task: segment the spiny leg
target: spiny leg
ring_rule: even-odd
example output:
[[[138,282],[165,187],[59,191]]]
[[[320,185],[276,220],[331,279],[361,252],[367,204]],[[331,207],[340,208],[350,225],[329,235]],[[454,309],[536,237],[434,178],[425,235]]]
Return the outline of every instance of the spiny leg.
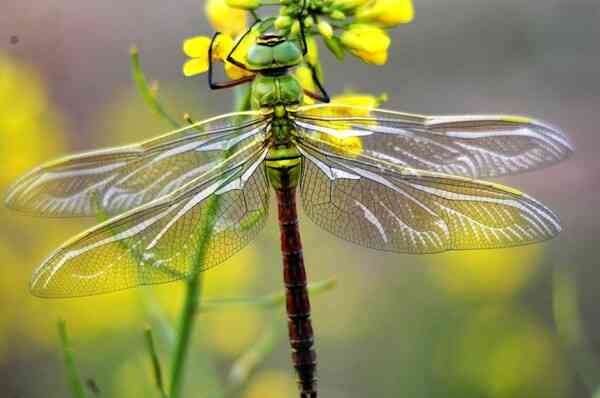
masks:
[[[330,103],[330,97],[324,88],[322,84],[318,78],[318,75],[315,66],[310,63],[311,62],[306,61],[306,65],[308,66],[311,71],[312,80],[320,91],[320,93],[315,93],[310,90],[304,89],[304,93],[308,96],[318,101],[325,103]]]
[[[233,53],[237,50],[238,46],[244,41],[246,37],[259,22],[261,22],[260,20],[256,20],[240,38],[235,44],[227,56],[226,61],[231,63],[236,66],[247,71],[252,72],[257,72],[249,68],[243,63],[237,60],[233,57]]]
[[[209,86],[212,90],[228,88],[253,81],[256,75],[245,76],[241,78],[228,81],[224,82],[214,82],[213,79],[212,54],[214,45],[216,38],[222,33],[218,32],[215,32],[212,38],[208,51],[208,78]]]

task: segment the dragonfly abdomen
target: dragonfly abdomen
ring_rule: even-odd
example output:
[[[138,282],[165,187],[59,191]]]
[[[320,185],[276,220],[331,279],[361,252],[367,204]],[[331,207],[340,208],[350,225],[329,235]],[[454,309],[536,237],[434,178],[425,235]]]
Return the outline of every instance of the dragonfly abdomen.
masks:
[[[283,189],[276,189],[281,241],[281,251],[283,259],[283,270],[286,293],[286,304],[288,316],[288,324],[290,344],[292,352],[292,361],[298,377],[298,383],[302,398],[317,398],[316,355],[314,347],[314,335],[312,327],[310,302],[307,287],[307,280],[303,257],[302,245],[299,230],[296,204],[295,187]],[[286,179],[284,175],[284,183]]]

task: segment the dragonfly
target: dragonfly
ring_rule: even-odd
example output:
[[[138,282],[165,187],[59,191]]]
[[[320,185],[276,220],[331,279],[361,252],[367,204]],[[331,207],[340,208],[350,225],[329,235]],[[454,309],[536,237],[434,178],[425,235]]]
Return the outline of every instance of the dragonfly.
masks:
[[[320,93],[306,92],[290,71],[304,60],[305,47],[272,32],[259,35],[248,51],[247,63],[237,63],[254,74],[231,82],[214,82],[209,69],[210,87],[223,88],[250,82],[252,110],[216,116],[139,143],[73,155],[41,165],[16,181],[7,191],[5,205],[21,212],[50,217],[96,216],[100,208],[111,218],[67,241],[49,256],[34,273],[29,287],[34,295],[51,298],[85,296],[183,279],[224,262],[255,238],[268,218],[271,193],[276,196],[291,351],[301,398],[317,398],[316,350],[297,210],[297,195],[301,198],[304,214],[318,226],[343,239],[368,248],[399,253],[422,254],[458,250],[511,247],[546,241],[562,230],[556,213],[535,199],[515,189],[481,180],[545,167],[565,159],[574,149],[568,137],[558,128],[527,117],[490,115],[431,116],[331,103],[319,82]],[[303,105],[305,95],[323,100],[323,104]]]

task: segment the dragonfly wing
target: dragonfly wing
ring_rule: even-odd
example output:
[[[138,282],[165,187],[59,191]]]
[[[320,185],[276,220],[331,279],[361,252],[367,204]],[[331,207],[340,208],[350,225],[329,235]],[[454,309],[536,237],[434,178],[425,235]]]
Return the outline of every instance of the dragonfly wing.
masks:
[[[96,214],[98,203],[107,214],[115,215],[134,208],[171,192],[209,170],[221,161],[225,150],[231,151],[252,141],[264,139],[264,133],[267,122],[265,117],[255,112],[245,112],[225,115],[203,121],[141,143],[69,156],[40,166],[18,180],[9,188],[5,200],[8,207],[31,214],[51,217],[92,216]]]
[[[224,261],[247,244],[263,226],[268,212],[268,184],[262,163],[267,150],[262,146],[249,155],[228,160],[214,170],[210,178],[201,178],[190,182],[175,192],[108,220],[70,240],[49,257],[35,272],[30,286],[33,294],[43,297],[73,297],[103,293],[143,285],[160,283],[184,278],[218,264]]]
[[[361,108],[338,104],[329,104],[301,108],[295,117],[301,134],[310,135],[326,146],[340,153],[348,152],[348,143],[353,147],[350,152],[353,156],[378,162],[384,161],[398,165],[474,178],[491,177],[517,173],[550,165],[565,159],[574,149],[566,135],[557,128],[526,117],[493,115],[437,116],[416,115],[376,109]]]
[[[364,163],[326,154],[305,143],[299,146],[304,157],[301,184],[301,194],[304,212],[318,225],[339,237],[360,245],[381,250],[408,253],[431,253],[449,250],[508,247],[543,241],[556,235],[560,230],[559,221],[552,211],[533,199],[517,191],[496,184],[459,177],[389,165],[385,167],[377,167]]]

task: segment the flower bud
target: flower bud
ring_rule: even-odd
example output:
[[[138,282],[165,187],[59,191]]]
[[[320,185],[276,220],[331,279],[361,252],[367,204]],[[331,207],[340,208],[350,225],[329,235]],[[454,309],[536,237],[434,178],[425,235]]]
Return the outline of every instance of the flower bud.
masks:
[[[320,20],[318,24],[318,29],[322,36],[326,38],[331,38],[333,35],[333,29],[331,25],[327,22],[323,20]]]
[[[336,20],[343,20],[347,18],[346,14],[343,12],[337,9],[336,9],[332,11],[329,16],[333,19]]]
[[[281,16],[277,17],[274,23],[274,25],[276,28],[281,30],[289,28],[293,22],[292,18],[288,16]]]
[[[415,14],[411,0],[374,0],[376,1],[359,8],[355,14],[357,21],[366,22],[374,22],[386,27],[390,27],[405,23],[411,22]]]
[[[336,9],[339,9],[345,11],[350,11],[365,4],[373,0],[334,0],[333,5]]]
[[[304,27],[307,28],[311,28],[314,24],[314,18],[313,20],[312,16],[309,16],[304,19]]]
[[[260,0],[225,0],[225,2],[229,7],[247,10],[254,10],[260,6]]]
[[[294,20],[294,21],[291,27],[291,33],[294,35],[298,35],[300,31],[300,24],[298,20]]]

